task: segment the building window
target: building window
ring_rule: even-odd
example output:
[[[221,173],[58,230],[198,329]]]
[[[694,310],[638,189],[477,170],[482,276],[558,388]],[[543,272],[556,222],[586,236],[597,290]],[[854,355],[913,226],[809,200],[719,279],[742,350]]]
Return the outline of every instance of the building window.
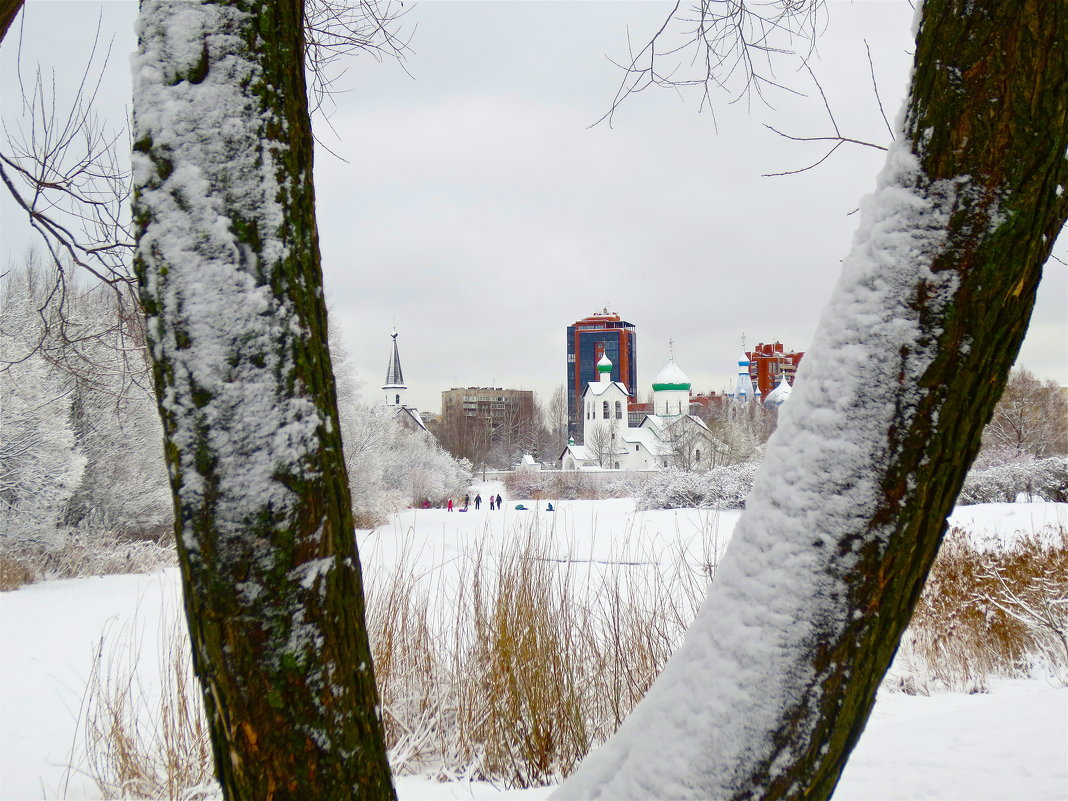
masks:
[[[603,402],[603,419],[607,420],[610,419],[610,410],[609,403],[607,400]]]
[[[635,447],[635,453],[640,452],[640,444],[636,444]]]
[[[616,419],[622,419],[622,406],[620,401],[615,402]]]
[[[395,404],[398,405],[399,405],[400,401],[400,397],[399,394],[396,394],[395,397]]]
[[[701,458],[701,453],[699,449],[695,449],[695,461],[699,463]]]

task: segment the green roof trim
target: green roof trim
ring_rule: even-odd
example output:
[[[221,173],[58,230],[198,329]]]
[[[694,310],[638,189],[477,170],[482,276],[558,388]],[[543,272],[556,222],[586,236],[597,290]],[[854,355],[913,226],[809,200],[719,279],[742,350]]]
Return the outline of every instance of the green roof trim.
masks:
[[[674,390],[681,391],[688,391],[692,388],[690,383],[654,383],[652,387],[654,391],[670,391]]]
[[[614,366],[610,363],[606,364],[601,364],[599,363],[596,368],[599,373],[610,372]]]

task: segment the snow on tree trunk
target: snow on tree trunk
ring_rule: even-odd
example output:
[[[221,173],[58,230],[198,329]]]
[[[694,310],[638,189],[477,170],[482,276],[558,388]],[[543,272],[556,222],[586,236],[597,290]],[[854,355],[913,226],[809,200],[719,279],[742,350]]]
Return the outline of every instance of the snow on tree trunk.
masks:
[[[865,201],[859,232],[809,353],[716,582],[685,642],[643,701],[612,740],[588,758],[557,794],[556,798],[828,798],[862,729],[945,531],[945,515],[950,511],[1026,330],[1043,265],[1068,213],[1068,11],[1063,3],[1009,0],[929,0],[918,12],[916,64],[897,143],[892,146],[874,194]]]
[[[136,266],[145,312],[176,513],[176,532],[194,659],[210,723],[217,772],[225,797],[233,799],[393,798],[364,619],[361,583],[328,349],[312,185],[312,141],[305,94],[302,1],[208,3],[143,0],[134,68]]]

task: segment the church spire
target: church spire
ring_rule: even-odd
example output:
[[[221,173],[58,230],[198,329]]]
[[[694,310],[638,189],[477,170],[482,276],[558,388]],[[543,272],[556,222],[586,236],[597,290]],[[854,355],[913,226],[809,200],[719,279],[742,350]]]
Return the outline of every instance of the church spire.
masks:
[[[403,393],[406,387],[403,377],[397,341],[398,331],[392,330],[391,335],[393,342],[393,346],[387,370],[386,380],[382,388],[386,394],[386,405],[395,406],[403,405]]]

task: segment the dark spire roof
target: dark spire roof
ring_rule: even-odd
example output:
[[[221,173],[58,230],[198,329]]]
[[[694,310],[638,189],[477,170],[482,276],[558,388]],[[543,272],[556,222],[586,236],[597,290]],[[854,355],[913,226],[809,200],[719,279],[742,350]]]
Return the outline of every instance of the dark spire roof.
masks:
[[[384,387],[405,387],[397,342],[398,333],[394,330],[391,334],[393,341],[393,347]]]

